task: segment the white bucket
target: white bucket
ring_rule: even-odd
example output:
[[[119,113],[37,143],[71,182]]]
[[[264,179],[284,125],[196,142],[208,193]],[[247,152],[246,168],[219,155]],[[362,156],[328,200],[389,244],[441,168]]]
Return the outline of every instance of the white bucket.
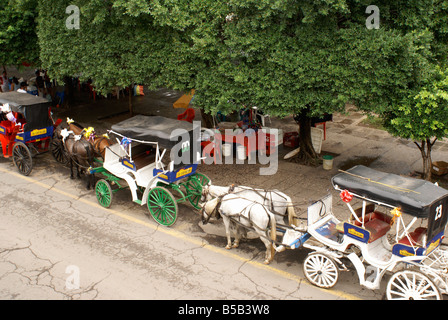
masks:
[[[245,160],[246,158],[246,147],[244,146],[238,146],[237,149],[237,158],[240,160]]]
[[[333,156],[328,155],[324,155],[326,156],[323,156],[323,169],[327,170],[331,170],[333,167]]]
[[[230,156],[231,154],[232,149],[232,145],[230,144],[223,144],[222,147],[223,156],[226,157]]]

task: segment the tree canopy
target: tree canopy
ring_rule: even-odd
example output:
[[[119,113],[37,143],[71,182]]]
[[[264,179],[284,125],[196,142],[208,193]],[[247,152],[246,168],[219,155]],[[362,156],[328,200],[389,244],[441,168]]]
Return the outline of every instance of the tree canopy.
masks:
[[[244,105],[256,105],[272,114],[283,115],[296,113],[308,105],[315,114],[342,110],[348,100],[365,110],[384,109],[411,89],[419,88],[432,71],[432,62],[446,54],[446,10],[446,5],[432,0],[414,1],[378,1],[381,26],[377,31],[366,28],[368,2],[341,0],[302,1],[284,0],[239,0],[223,1],[201,0],[134,0],[130,1],[92,0],[39,0],[39,36],[43,63],[56,77],[65,74],[79,74],[85,78],[92,78],[98,88],[106,90],[114,86],[123,86],[133,82],[144,83],[153,87],[162,86],[181,90],[196,89],[196,103],[209,111],[232,111]],[[70,4],[80,7],[81,24],[79,30],[69,30],[64,26],[67,16],[65,9]]]
[[[0,64],[4,66],[14,65],[19,67],[22,63],[33,64],[39,64],[39,49],[38,40],[36,32],[37,24],[36,18],[37,14],[37,0],[5,0],[0,2]]]

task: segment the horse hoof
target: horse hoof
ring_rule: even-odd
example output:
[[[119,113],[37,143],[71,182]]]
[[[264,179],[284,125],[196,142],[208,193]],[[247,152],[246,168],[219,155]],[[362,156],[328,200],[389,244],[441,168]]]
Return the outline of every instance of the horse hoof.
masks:
[[[232,247],[229,245],[228,244],[225,248],[225,249],[230,250]]]
[[[270,264],[270,261],[269,260],[266,260],[262,263],[266,265]]]
[[[239,244],[234,244],[233,243],[232,248],[238,248],[239,246]]]

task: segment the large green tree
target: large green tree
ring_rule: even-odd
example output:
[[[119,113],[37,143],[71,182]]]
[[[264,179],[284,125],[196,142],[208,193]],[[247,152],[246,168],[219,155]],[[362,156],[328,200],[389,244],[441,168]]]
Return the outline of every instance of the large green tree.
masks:
[[[155,24],[171,28],[176,37],[166,45],[171,48],[162,62],[164,70],[158,76],[160,83],[181,89],[196,88],[195,102],[210,112],[238,110],[243,105],[249,106],[254,105],[271,114],[281,116],[292,114],[300,114],[301,152],[298,157],[304,160],[317,159],[310,138],[310,117],[344,110],[346,102],[351,102],[364,111],[381,113],[387,111],[411,91],[420,90],[434,72],[435,68],[446,55],[446,16],[446,3],[431,0],[411,1],[377,1],[379,29],[367,28],[366,22],[371,14],[365,12],[371,2],[360,0],[283,1],[267,0],[210,1],[134,0],[133,15],[137,17],[153,15]],[[135,9],[136,2],[140,4],[140,9]]]
[[[39,65],[39,49],[38,40],[36,32],[37,24],[36,18],[37,14],[37,0],[4,0],[0,2],[0,64],[4,67],[12,65],[19,66],[23,64]]]
[[[412,92],[406,96],[389,111],[384,113],[384,124],[388,131],[394,135],[414,141],[422,156],[423,179],[431,180],[431,169],[432,165],[431,154],[432,148],[437,140],[448,136],[448,70],[439,70],[428,82],[421,90],[416,93]]]
[[[41,49],[40,53],[44,68],[48,70],[51,77],[62,80],[66,77],[78,76],[83,82],[90,79],[98,92],[105,94],[111,92],[115,87],[124,88],[136,83],[152,85],[153,74],[159,70],[164,58],[163,50],[167,32],[164,28],[154,25],[152,15],[142,15],[137,18],[126,13],[131,2],[126,2],[126,6],[121,6],[122,2],[109,0],[39,0],[39,42]],[[79,28],[71,26],[78,12],[67,10],[68,6],[76,6],[79,10]]]
[[[382,0],[377,1],[379,29],[367,28],[373,11],[366,11],[371,3],[365,0],[228,0],[224,1],[206,0],[98,0],[88,1],[40,0],[39,34],[44,65],[56,74],[78,74],[92,79],[98,88],[106,90],[112,86],[139,82],[155,87],[166,87],[182,90],[196,89],[195,103],[209,113],[238,111],[242,106],[257,106],[267,113],[279,116],[300,114],[301,159],[307,161],[317,158],[310,139],[310,117],[344,110],[346,102],[350,102],[366,112],[385,113],[401,103],[403,98],[422,90],[436,71],[437,65],[444,63],[447,55],[447,6],[445,2],[433,0],[390,1]],[[65,29],[65,5],[76,4],[81,8],[80,30]]]

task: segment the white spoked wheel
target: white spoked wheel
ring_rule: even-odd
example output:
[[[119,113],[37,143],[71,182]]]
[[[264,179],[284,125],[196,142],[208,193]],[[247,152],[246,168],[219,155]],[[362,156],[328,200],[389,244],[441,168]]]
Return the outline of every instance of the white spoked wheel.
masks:
[[[403,270],[392,275],[387,285],[386,294],[388,300],[441,300],[441,295],[437,287],[432,280],[431,280],[425,275],[417,271],[407,270]]]
[[[303,269],[305,276],[310,283],[319,287],[324,288],[331,288],[337,283],[339,275],[339,270],[337,266],[335,261],[331,258],[324,254],[318,253],[312,253],[308,255],[303,264]]]

